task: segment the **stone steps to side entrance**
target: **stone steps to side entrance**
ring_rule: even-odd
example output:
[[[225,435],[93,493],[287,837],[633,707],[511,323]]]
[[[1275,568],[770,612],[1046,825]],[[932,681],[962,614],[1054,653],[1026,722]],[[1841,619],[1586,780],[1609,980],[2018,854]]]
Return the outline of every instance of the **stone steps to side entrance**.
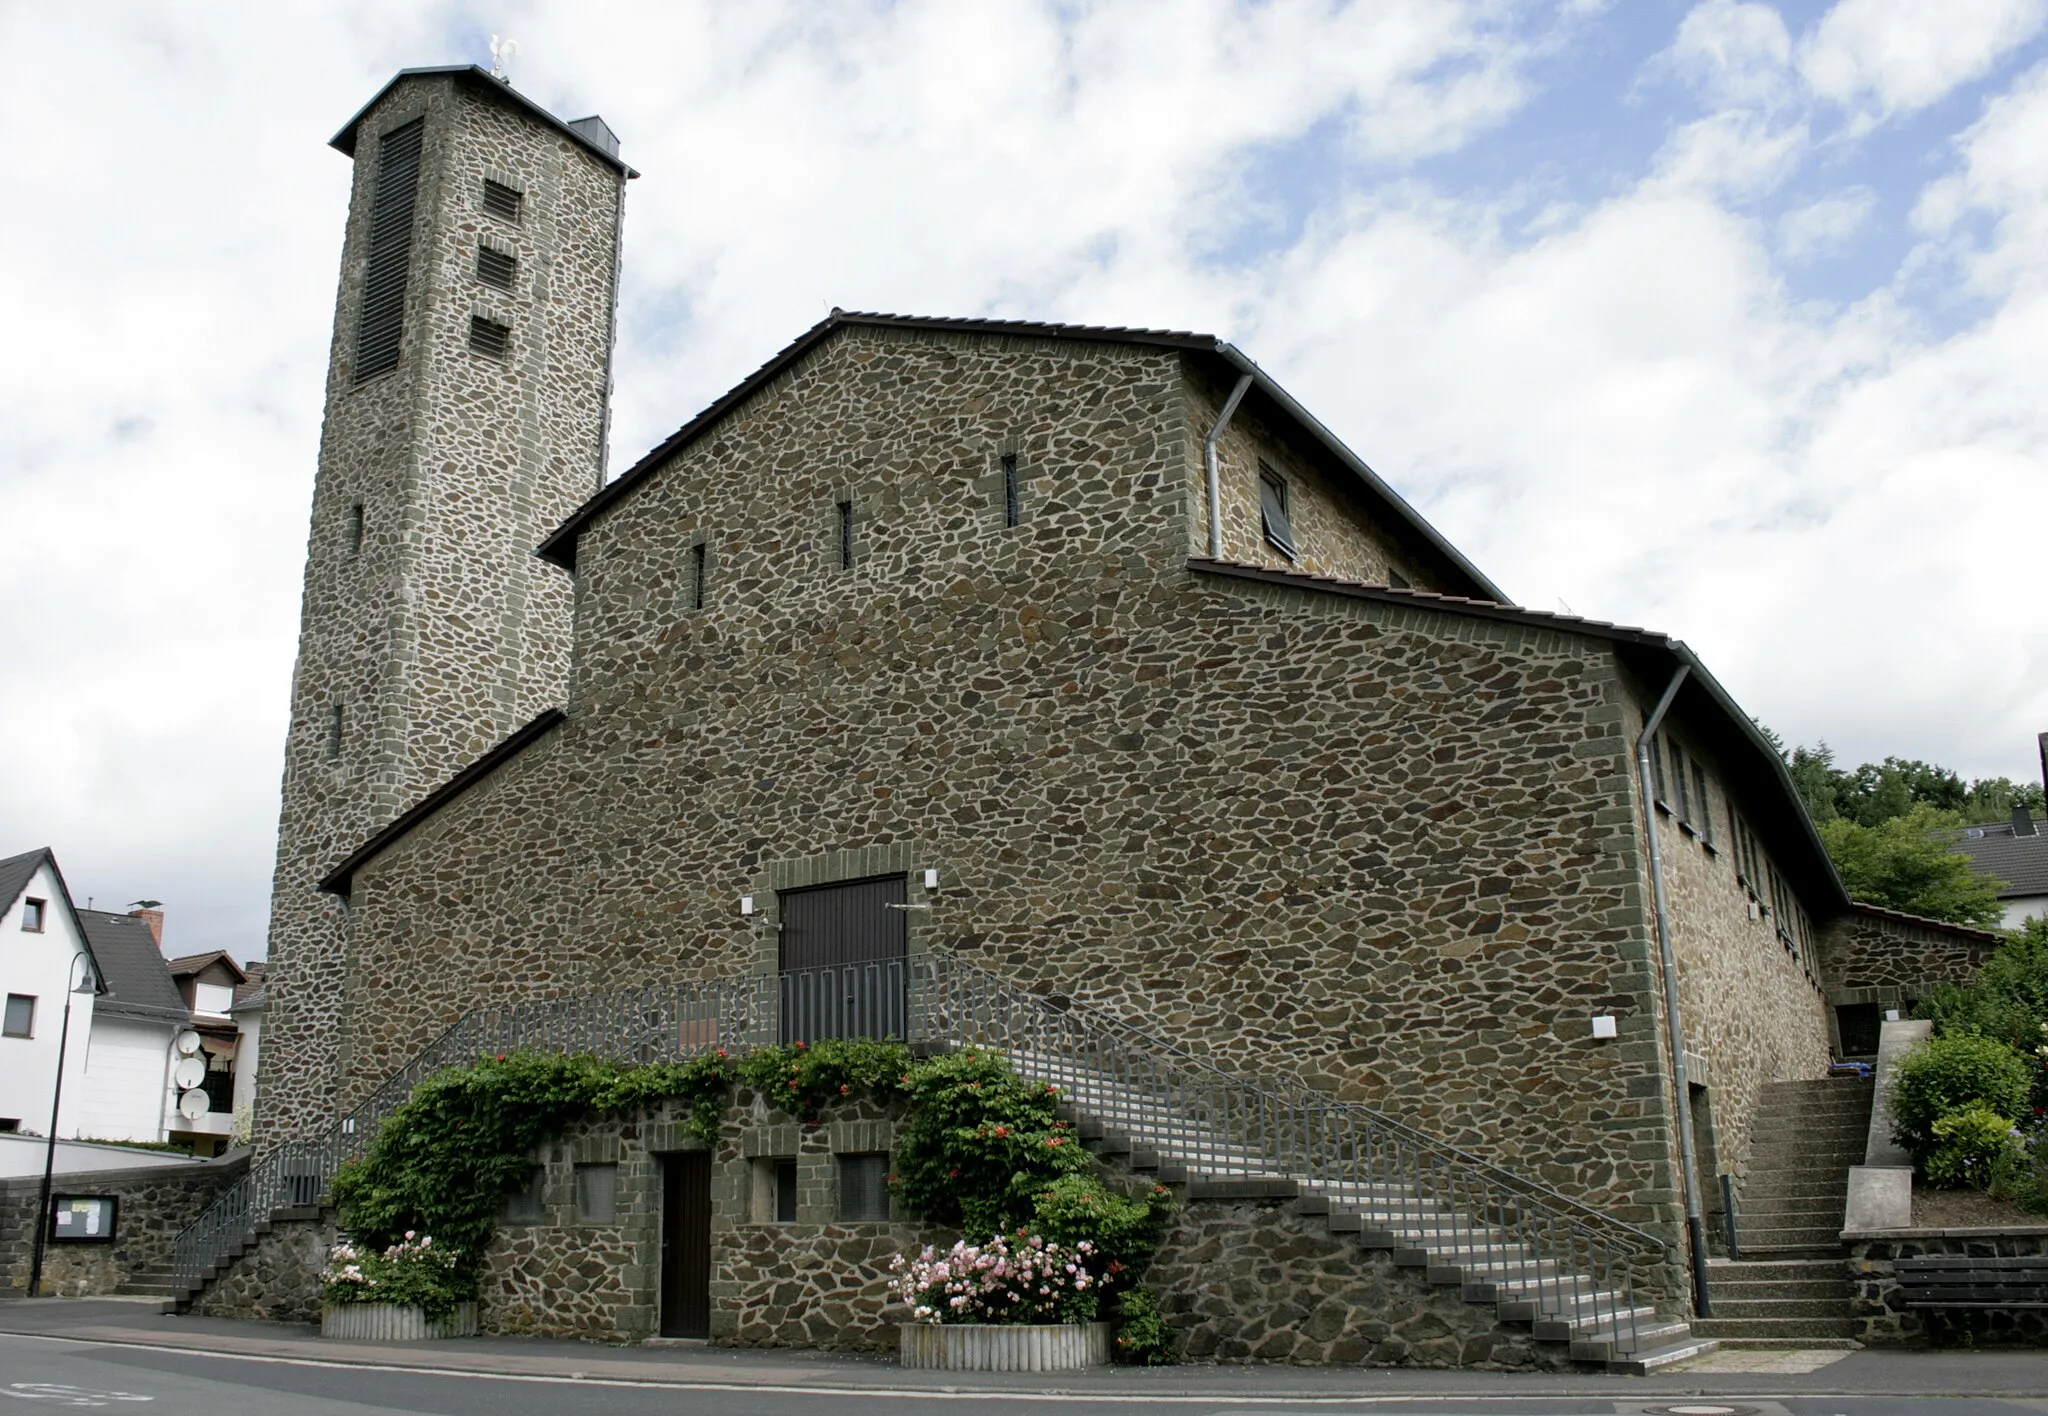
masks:
[[[1741,1261],[1716,1260],[1708,1266],[1714,1316],[1695,1320],[1694,1329],[1732,1349],[1854,1348],[1849,1291],[1840,1241],[1848,1168],[1863,1158],[1873,1092],[1871,1083],[1845,1078],[1769,1085],[1759,1099],[1749,1171],[1736,1214]]]

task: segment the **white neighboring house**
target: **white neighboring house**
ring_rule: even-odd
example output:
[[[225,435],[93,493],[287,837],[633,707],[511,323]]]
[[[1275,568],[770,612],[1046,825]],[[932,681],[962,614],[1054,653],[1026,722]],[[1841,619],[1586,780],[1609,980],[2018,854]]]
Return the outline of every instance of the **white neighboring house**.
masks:
[[[177,1095],[170,1076],[175,1036],[190,1026],[190,1016],[160,950],[161,911],[145,910],[130,914],[85,909],[77,911],[86,940],[99,967],[103,988],[95,1002],[82,1098],[73,1116],[77,1135],[103,1140],[158,1141],[175,1138]]]
[[[78,960],[92,958],[53,853],[45,848],[0,860],[0,1128],[0,1132],[49,1133],[65,1007],[70,983],[78,978]],[[58,1137],[76,1136],[95,994],[72,995],[69,1037],[64,1064],[63,1108],[57,1122]]]
[[[202,1086],[210,1108],[194,1119],[172,1111],[170,1138],[191,1143],[203,1153],[229,1143],[235,1135],[237,1109],[245,1099],[254,1102],[256,1034],[260,1032],[261,1003],[253,1014],[238,1007],[262,991],[263,963],[239,964],[223,950],[169,959],[168,972],[188,1011],[201,1042],[200,1060],[206,1065]]]

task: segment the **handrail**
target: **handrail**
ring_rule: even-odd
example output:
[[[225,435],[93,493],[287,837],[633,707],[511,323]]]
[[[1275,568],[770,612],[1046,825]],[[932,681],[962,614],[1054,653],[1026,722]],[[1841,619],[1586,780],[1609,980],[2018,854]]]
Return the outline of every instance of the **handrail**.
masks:
[[[1329,1098],[1293,1078],[1254,1084],[1086,1003],[1054,1003],[946,952],[480,1009],[468,1012],[321,1136],[283,1143],[260,1160],[177,1240],[175,1274],[180,1287],[195,1287],[211,1265],[278,1207],[316,1204],[342,1165],[366,1152],[379,1126],[428,1075],[488,1053],[531,1049],[585,1053],[620,1061],[667,1061],[721,1047],[737,1056],[784,1039],[890,1035],[915,1044],[986,1047],[1004,1054],[1022,1075],[1061,1086],[1084,1109],[1201,1175],[1292,1177],[1320,1190],[1382,1244],[1419,1250],[1547,1316],[1632,1346],[1637,1326],[1635,1276],[1664,1263],[1668,1241],[1365,1106]]]

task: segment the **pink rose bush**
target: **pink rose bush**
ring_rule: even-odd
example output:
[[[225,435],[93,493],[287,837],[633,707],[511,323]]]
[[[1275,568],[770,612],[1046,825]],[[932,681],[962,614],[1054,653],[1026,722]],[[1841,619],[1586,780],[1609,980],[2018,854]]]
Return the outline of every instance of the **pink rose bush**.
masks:
[[[330,1248],[329,1263],[322,1276],[324,1300],[329,1304],[382,1303],[423,1308],[431,1317],[443,1317],[467,1296],[457,1277],[461,1256],[451,1248],[436,1245],[432,1238],[408,1229],[400,1241],[380,1251],[345,1239]]]
[[[959,1241],[944,1255],[927,1245],[915,1259],[899,1255],[892,1261],[896,1290],[916,1321],[933,1324],[995,1323],[1016,1324],[1088,1322],[1096,1316],[1099,1280],[1089,1271],[1096,1247],[1087,1239],[1068,1246],[1021,1230],[1013,1235],[997,1235],[981,1246]]]

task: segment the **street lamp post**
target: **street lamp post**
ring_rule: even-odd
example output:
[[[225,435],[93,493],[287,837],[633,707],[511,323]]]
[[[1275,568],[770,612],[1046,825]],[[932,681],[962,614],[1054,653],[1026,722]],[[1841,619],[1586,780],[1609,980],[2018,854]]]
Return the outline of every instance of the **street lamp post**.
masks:
[[[68,1030],[73,998],[79,994],[90,994],[94,989],[93,967],[89,955],[75,955],[74,965],[81,965],[79,983],[70,985],[71,970],[67,970],[67,984],[50,1124],[46,1144],[46,1161],[41,1184],[28,1295],[32,1297],[39,1296],[41,1275],[51,1218],[52,1183],[61,1101],[63,1072],[68,1044]]]

